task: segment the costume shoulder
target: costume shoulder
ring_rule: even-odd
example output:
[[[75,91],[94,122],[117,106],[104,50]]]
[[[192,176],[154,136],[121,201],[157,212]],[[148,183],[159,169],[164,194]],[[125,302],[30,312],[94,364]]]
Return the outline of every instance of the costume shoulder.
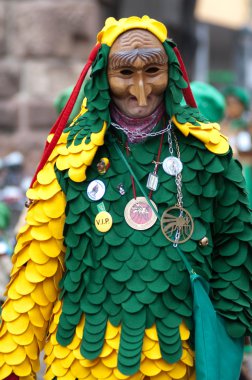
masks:
[[[179,121],[177,116],[173,116],[172,120],[175,125],[185,136],[192,135],[197,139],[203,142],[206,148],[210,151],[216,154],[227,154],[230,148],[227,137],[222,134],[220,129],[220,125],[218,123],[208,122],[207,120],[201,121],[195,118],[192,122],[185,119],[184,121]],[[192,115],[189,120],[193,119]]]
[[[90,136],[82,138],[81,142],[74,139],[69,142],[69,136],[71,133],[72,126],[78,127],[78,120],[85,115],[87,111],[86,104],[86,99],[84,99],[80,113],[75,118],[72,124],[62,133],[55,146],[48,160],[41,171],[38,174],[33,188],[29,189],[27,195],[29,199],[40,199],[39,195],[46,181],[53,177],[56,178],[55,174],[54,167],[61,171],[68,171],[69,178],[75,182],[83,182],[86,178],[86,168],[91,165],[98,147],[104,144],[104,137],[108,123],[104,122],[102,128],[98,131],[90,132]],[[49,144],[53,141],[54,134],[50,134],[47,139],[47,143]]]

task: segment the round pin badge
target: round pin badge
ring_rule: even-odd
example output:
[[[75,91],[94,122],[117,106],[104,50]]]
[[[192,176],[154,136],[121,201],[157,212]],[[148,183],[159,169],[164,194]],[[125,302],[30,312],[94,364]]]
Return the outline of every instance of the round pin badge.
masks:
[[[98,180],[93,180],[88,186],[87,190],[87,194],[90,199],[96,201],[101,199],[105,193],[105,185],[102,181]]]
[[[112,217],[107,211],[100,211],[96,216],[95,221],[95,225],[98,231],[102,232],[106,232],[110,230],[113,222]]]
[[[166,158],[165,158],[162,165],[163,166],[163,170],[168,174],[174,176],[178,175],[182,170],[183,169],[183,165],[181,161],[176,157],[171,156]]]
[[[144,197],[138,197],[129,201],[126,206],[124,212],[124,216],[126,221],[129,226],[136,230],[144,230],[148,229],[154,225],[157,219],[156,215]],[[151,199],[150,201],[154,207],[157,211],[157,207],[154,202]]]

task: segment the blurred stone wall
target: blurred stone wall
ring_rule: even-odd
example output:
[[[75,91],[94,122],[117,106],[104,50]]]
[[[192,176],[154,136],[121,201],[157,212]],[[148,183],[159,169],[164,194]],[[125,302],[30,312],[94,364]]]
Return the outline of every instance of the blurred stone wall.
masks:
[[[32,175],[41,156],[46,136],[57,117],[53,103],[58,94],[68,86],[75,84],[90,51],[95,42],[97,33],[103,23],[102,10],[99,0],[0,0],[0,158],[14,150],[18,150],[25,155],[25,175]]]
[[[10,152],[18,150],[25,155],[25,175],[32,176],[40,159],[46,137],[57,117],[53,102],[60,93],[69,86],[75,84],[91,49],[95,43],[97,33],[104,24],[104,19],[109,16],[122,17],[147,14],[167,24],[170,36],[175,39],[182,51],[188,71],[192,65],[195,46],[193,34],[193,12],[195,0],[124,0],[0,0],[0,159]]]

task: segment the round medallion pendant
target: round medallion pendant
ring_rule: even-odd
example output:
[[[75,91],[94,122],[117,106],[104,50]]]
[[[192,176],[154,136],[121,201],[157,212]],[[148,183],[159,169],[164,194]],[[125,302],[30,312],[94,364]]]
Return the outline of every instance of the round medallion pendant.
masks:
[[[182,170],[183,169],[183,165],[181,161],[176,157],[171,156],[166,158],[165,158],[162,165],[163,166],[163,170],[168,174],[174,176],[178,175]]]
[[[126,206],[124,212],[124,216],[126,221],[129,226],[136,230],[144,230],[148,229],[154,225],[157,219],[157,217],[152,209],[144,197],[138,197],[129,201]],[[154,202],[151,199],[150,201],[154,207],[157,211],[157,207]]]
[[[192,217],[189,212],[185,209],[180,207],[175,206],[167,209],[164,212],[161,219],[161,228],[164,235],[167,239],[173,243],[177,243],[180,244],[185,242],[189,240],[194,230],[194,225]]]

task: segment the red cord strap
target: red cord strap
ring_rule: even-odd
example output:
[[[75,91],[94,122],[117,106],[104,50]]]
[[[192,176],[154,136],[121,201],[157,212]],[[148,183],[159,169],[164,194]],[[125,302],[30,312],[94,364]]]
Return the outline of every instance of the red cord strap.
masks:
[[[73,90],[69,99],[52,128],[50,133],[55,133],[50,143],[46,142],[45,148],[40,162],[37,168],[31,183],[30,188],[31,188],[37,177],[38,172],[42,169],[45,164],[50,156],[60,137],[63,131],[66,126],[68,120],[74,106],[84,80],[89,69],[96,57],[101,44],[97,44],[92,50],[87,61]]]
[[[197,108],[197,105],[195,100],[191,89],[189,80],[184,63],[181,56],[179,51],[176,46],[174,49],[173,49],[176,55],[179,62],[180,66],[183,76],[188,85],[188,87],[182,90],[186,102],[188,106],[195,108]]]

